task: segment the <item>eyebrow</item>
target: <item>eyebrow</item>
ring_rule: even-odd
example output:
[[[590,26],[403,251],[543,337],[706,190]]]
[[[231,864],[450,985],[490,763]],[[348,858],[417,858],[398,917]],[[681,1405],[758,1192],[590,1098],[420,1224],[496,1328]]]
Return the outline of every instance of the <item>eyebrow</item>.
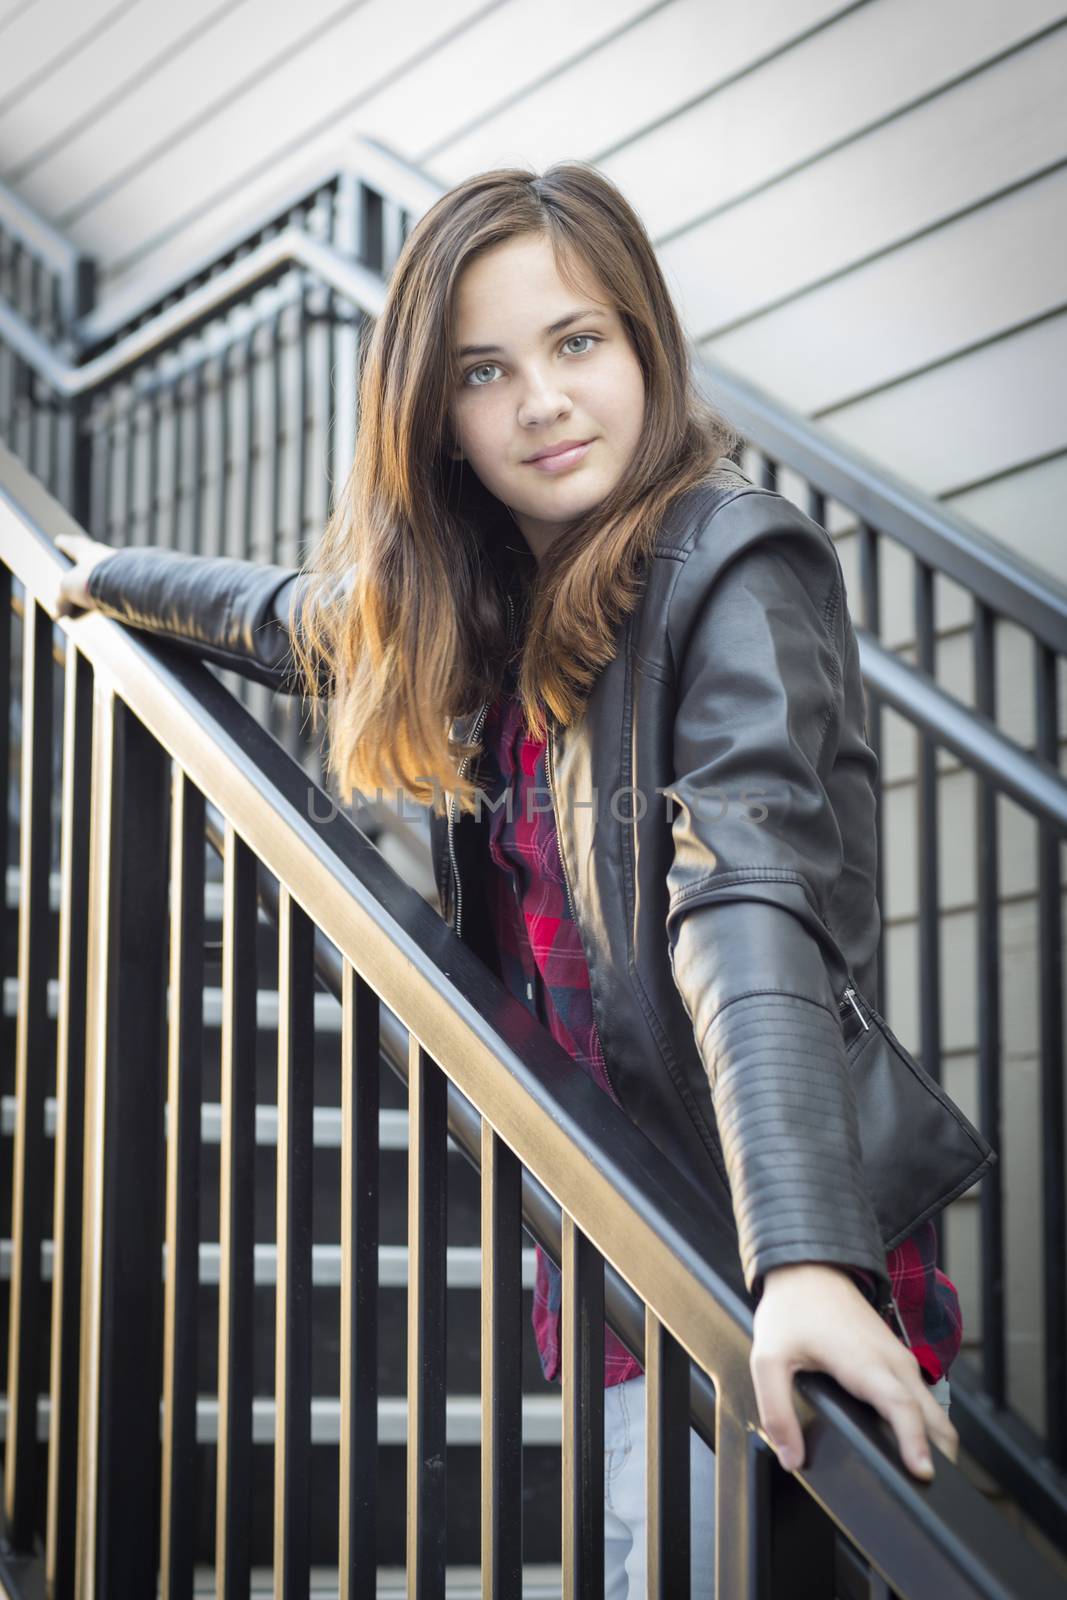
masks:
[[[594,308],[581,308],[572,312],[545,328],[544,335],[549,337],[562,331],[576,321],[602,317],[606,314],[601,310]],[[469,356],[503,353],[503,347],[496,345],[465,345],[456,352],[456,359],[463,359]]]

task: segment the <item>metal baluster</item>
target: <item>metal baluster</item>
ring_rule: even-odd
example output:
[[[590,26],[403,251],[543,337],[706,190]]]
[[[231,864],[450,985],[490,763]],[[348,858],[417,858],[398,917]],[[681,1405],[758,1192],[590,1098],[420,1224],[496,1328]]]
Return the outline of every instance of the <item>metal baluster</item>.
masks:
[[[61,440],[62,436],[61,415],[67,408],[57,393],[48,389],[45,414],[48,467],[46,485],[52,495],[65,504],[66,486],[63,477],[65,458]],[[47,321],[47,329],[50,342],[57,348],[61,348],[62,332],[60,305],[61,288],[59,279],[53,275],[49,281],[49,309]]]
[[[283,885],[279,891],[278,1013],[277,1277],[275,1347],[274,1577],[278,1600],[307,1600],[310,1582],[311,1474],[311,1348],[314,979],[313,962],[313,923]]]
[[[340,1443],[339,1460],[339,1584],[341,1600],[354,1600],[373,1591],[376,1585],[378,1416],[378,1330],[380,1045],[378,996],[347,962],[342,965],[341,1148]]]
[[[58,290],[57,333],[66,339],[71,335],[74,323],[87,314],[95,303],[97,282],[97,270],[95,260],[85,256],[77,256],[58,279]]]
[[[243,390],[245,421],[242,484],[241,537],[239,555],[246,560],[254,559],[253,539],[255,492],[255,451],[256,435],[255,412],[255,339],[257,330],[254,325],[245,340],[245,364],[243,378]]]
[[[690,1600],[691,1538],[690,1509],[691,1494],[689,1402],[690,1367],[687,1351],[675,1340],[649,1306],[645,1309],[646,1441],[647,1600]]]
[[[160,542],[162,499],[160,476],[160,447],[162,386],[159,381],[159,362],[153,367],[153,377],[148,396],[148,466],[146,516],[146,543],[156,547]]]
[[[43,1120],[48,1076],[41,1068],[49,1053],[48,983],[50,947],[49,892],[53,734],[52,619],[27,591],[23,621],[18,952],[18,996],[15,1075],[16,1114],[12,1182],[12,1256],[9,1309],[7,1428],[5,1463],[5,1500],[10,1540],[16,1549],[30,1550],[39,1524],[38,1507],[37,1375],[40,1320],[42,1308],[41,1251],[44,1226],[47,1147]]]
[[[481,1560],[483,1597],[522,1593],[522,1290],[521,1163],[484,1117],[481,1124],[481,1241],[482,1265],[481,1372]]]
[[[562,1352],[562,1555],[564,1600],[601,1600],[604,1588],[604,1302],[603,1257],[565,1210],[562,1217]]]
[[[185,374],[179,369],[175,375],[171,391],[173,444],[169,548],[176,551],[186,551],[188,546],[184,530],[184,505],[186,499],[184,477],[185,428],[186,406],[183,393]]]
[[[205,441],[204,361],[199,359],[191,375],[192,391],[192,458],[189,487],[190,512],[188,549],[199,556],[205,554],[204,521],[202,514]]]
[[[296,353],[297,385],[295,416],[295,488],[293,504],[294,525],[292,530],[291,565],[299,565],[305,556],[305,535],[310,520],[308,502],[310,475],[309,459],[313,421],[309,404],[310,382],[310,357],[313,328],[308,312],[309,289],[306,274],[298,268],[297,277],[299,289],[296,305],[294,340]],[[282,742],[294,760],[303,763],[305,746],[295,703],[287,702]],[[307,213],[301,213],[301,220],[306,227]]]
[[[882,623],[880,569],[880,537],[876,529],[861,520],[857,530],[863,626],[877,640],[881,640]],[[882,761],[884,746],[884,718],[882,702],[873,692],[865,690],[868,710],[867,725],[867,741],[878,760],[878,773],[874,783],[875,803],[875,834],[878,845],[875,874],[875,894],[880,909],[885,906],[885,874],[884,851],[885,829]],[[884,1015],[887,1005],[886,941],[883,936],[879,941],[876,961],[877,977],[877,994],[870,997]]]
[[[264,424],[264,436],[269,457],[266,466],[268,475],[267,544],[265,559],[275,563],[279,561],[281,512],[281,489],[284,445],[283,436],[284,397],[283,390],[283,344],[280,331],[283,311],[280,307],[272,315],[269,326],[266,360],[268,364],[267,385],[270,413]],[[288,714],[289,708],[281,696],[272,696],[266,704],[267,724],[273,736],[286,747],[287,731],[294,720]]]
[[[296,484],[294,498],[294,519],[292,551],[292,564],[297,565],[303,559],[305,535],[309,519],[308,504],[310,433],[311,418],[309,409],[311,324],[308,313],[308,299],[309,291],[306,273],[297,267],[298,296],[296,301],[295,338],[297,361],[297,381],[295,435],[295,454]],[[300,219],[306,224],[306,216]]]
[[[408,1109],[409,1136],[408,1167],[407,1476],[406,1568],[408,1600],[444,1600],[446,1551],[446,1387],[447,1103],[447,1078],[412,1033],[409,1046]]]
[[[130,380],[127,394],[126,415],[125,490],[124,501],[124,533],[123,542],[126,546],[143,544],[144,540],[143,529],[138,527],[135,513],[136,491],[136,468],[139,445],[137,427],[137,417],[138,399],[136,374]]]
[[[363,319],[357,307],[347,306],[345,317],[336,331],[337,360],[330,384],[332,404],[330,438],[333,449],[333,487],[330,510],[347,477],[354,454],[357,401],[357,378]],[[339,175],[335,242],[342,255],[354,262],[361,262],[365,257],[363,186],[354,175],[348,173]]]
[[[918,762],[916,779],[918,896],[918,939],[920,1050],[921,1065],[938,1084],[941,1080],[941,1050],[942,1028],[939,869],[939,798],[936,744],[928,735],[918,734]],[[916,557],[914,561],[914,611],[916,635],[916,666],[936,679],[934,576],[932,567]],[[943,1271],[948,1269],[943,1212],[933,1218],[937,1242],[938,1262]]]
[[[920,1045],[923,1067],[936,1081],[940,1081],[940,958],[939,945],[937,748],[928,736],[920,735],[917,793],[919,816],[918,871],[919,885],[919,961],[921,986]],[[933,568],[917,558],[914,563],[914,602],[916,637],[916,665],[932,677],[936,677]]]
[[[14,449],[13,429],[14,415],[15,356],[7,345],[0,341],[0,438],[10,449]],[[13,246],[8,236],[0,229],[0,300],[12,302],[12,267]]]
[[[229,391],[229,357],[232,346],[226,345],[220,354],[218,366],[218,412],[217,421],[218,457],[216,491],[216,510],[213,555],[222,556],[229,553],[230,543],[228,536],[228,498],[230,471],[230,414]]]
[[[1067,1286],[1063,1266],[1067,1255],[1067,1177],[1065,1173],[1064,1090],[1063,942],[1061,844],[1050,825],[1040,824],[1038,838],[1038,951],[1042,1144],[1042,1249],[1044,1288],[1045,1409],[1046,1454],[1060,1471],[1067,1467]],[[1050,647],[1037,643],[1034,658],[1036,754],[1058,771],[1058,728],[1057,655]]]
[[[268,345],[270,372],[268,391],[270,399],[270,413],[265,432],[270,444],[268,526],[268,560],[276,563],[279,559],[281,510],[282,446],[282,422],[284,407],[282,372],[281,308],[274,312],[270,320]]]
[[[979,1126],[996,1150],[1002,1148],[1001,1056],[1002,1049],[999,872],[999,842],[996,789],[990,781],[976,774],[977,1030]],[[1007,1403],[1007,1387],[1002,1164],[998,1161],[982,1180],[980,1193],[982,1254],[981,1311],[983,1385],[993,1404],[1001,1407]],[[996,723],[996,644],[995,617],[986,605],[975,599],[973,632],[975,709]]]
[[[77,1593],[86,1600],[156,1593],[158,1484],[144,1463],[159,1460],[159,1377],[162,1359],[163,1127],[166,973],[168,763],[164,751],[115,694],[98,694],[94,728],[91,910],[88,978],[85,1213],[83,1280]]]
[[[324,504],[327,518],[332,508],[335,481],[334,458],[337,412],[337,397],[335,387],[335,369],[337,365],[337,343],[338,297],[332,289],[326,288],[323,298],[325,325],[324,335],[325,355],[324,387],[322,397],[322,469],[325,475]],[[333,248],[342,251],[344,247],[340,232],[342,205],[339,177],[332,184],[328,193],[326,212],[327,221],[326,240]]]
[[[197,1385],[199,1258],[199,1177],[202,1086],[204,954],[204,797],[178,767],[173,772],[172,813],[170,987],[166,1193],[166,1276],[165,1280],[160,1578],[162,1600],[190,1600],[193,1590],[193,1562],[197,1522],[196,1401]]]
[[[381,270],[386,278],[390,277],[402,247],[406,233],[406,214],[400,205],[387,196],[383,196],[381,210]]]
[[[52,1296],[49,1435],[46,1534],[46,1585],[53,1600],[70,1600],[74,1593],[74,1555],[77,1495],[78,1385],[82,1243],[82,1207],[86,1030],[87,929],[89,914],[89,839],[83,820],[91,814],[93,676],[89,662],[67,639],[61,813],[61,877],[59,926],[53,1283]]]
[[[255,1169],[257,938],[256,862],[252,852],[227,821],[224,838],[221,1067],[219,1328],[218,1341],[218,1411],[216,1539],[216,1594],[219,1600],[244,1600],[249,1591],[251,1560],[252,1465],[253,1456],[252,1392],[254,1289],[254,1173]]]
[[[773,1452],[747,1427],[745,1417],[738,1414],[733,1386],[726,1384],[717,1388],[716,1422],[715,1521],[715,1596],[725,1600],[770,1600],[771,1555],[769,1547],[773,1529],[771,1507],[773,1491],[772,1475],[777,1465]],[[833,1588],[823,1588],[820,1599],[833,1594]]]
[[[362,246],[362,263],[370,269],[386,278],[391,261],[387,265],[383,216],[385,202],[381,192],[360,181],[362,223],[360,234],[360,242]]]
[[[39,409],[42,390],[41,381],[33,368],[28,366],[26,374],[26,392],[28,419],[28,447],[25,460],[32,474],[39,479],[43,477],[40,447]],[[36,256],[27,256],[27,291],[23,313],[32,328],[39,331],[42,318],[43,265]]]
[[[28,443],[25,437],[25,424],[29,403],[30,367],[17,355],[13,355],[12,364],[11,416],[10,423],[10,448],[20,461],[27,462],[29,457]],[[24,246],[15,238],[10,245],[10,298],[15,311],[21,311],[23,273],[22,264],[26,256]]]

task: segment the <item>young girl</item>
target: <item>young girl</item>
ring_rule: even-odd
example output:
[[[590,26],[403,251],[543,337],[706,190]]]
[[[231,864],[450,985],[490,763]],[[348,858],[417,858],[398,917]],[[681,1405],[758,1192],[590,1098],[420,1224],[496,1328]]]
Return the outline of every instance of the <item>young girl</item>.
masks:
[[[756,1303],[751,1368],[761,1423],[788,1470],[804,1463],[791,1377],[800,1368],[827,1372],[888,1419],[909,1470],[931,1477],[929,1441],[956,1459],[945,1377],[962,1333],[957,1294],[936,1266],[931,1222],[886,1256],[864,1175],[840,1015],[818,933],[831,928],[862,992],[874,998],[879,917],[874,895],[874,756],[866,742],[862,683],[839,563],[829,534],[779,495],[753,487],[734,464],[739,438],[697,398],[686,341],[646,232],[625,199],[595,167],[568,161],[539,176],[518,169],[483,172],[444,195],[413,228],[394,271],[361,375],[358,449],[349,480],[314,556],[299,572],[72,539],[57,609],[94,605],[327,706],[330,774],[342,796],[397,788],[428,804],[442,913],[575,1060],[705,1192],[731,1206],[746,1283]],[[644,1379],[639,1362],[606,1330],[606,1595],[644,1594]],[[712,1593],[711,1452],[692,1433],[693,1594]],[[545,1378],[559,1377],[560,1274],[539,1248],[533,1318]]]

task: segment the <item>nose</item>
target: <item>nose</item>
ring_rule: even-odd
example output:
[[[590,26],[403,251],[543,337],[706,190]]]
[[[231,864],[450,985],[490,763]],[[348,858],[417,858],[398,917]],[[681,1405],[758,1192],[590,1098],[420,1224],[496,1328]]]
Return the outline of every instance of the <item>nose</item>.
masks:
[[[569,396],[544,374],[535,371],[530,377],[524,389],[518,412],[518,420],[521,426],[529,428],[542,427],[568,414],[572,408]]]

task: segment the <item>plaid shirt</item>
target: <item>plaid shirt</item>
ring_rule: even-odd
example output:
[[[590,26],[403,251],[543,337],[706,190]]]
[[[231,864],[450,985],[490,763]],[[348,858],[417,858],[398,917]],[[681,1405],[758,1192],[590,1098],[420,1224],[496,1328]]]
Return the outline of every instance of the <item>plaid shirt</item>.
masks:
[[[485,757],[481,771],[483,787],[491,799],[490,854],[498,870],[490,874],[491,907],[504,982],[588,1075],[618,1103],[610,1084],[593,1015],[587,965],[577,925],[570,916],[545,768],[545,742],[532,739],[524,730],[521,706],[509,683],[487,713],[483,734]],[[936,1233],[931,1219],[886,1256],[890,1280],[912,1351],[929,1383],[946,1373],[959,1348],[963,1324],[954,1284],[936,1267]],[[532,1321],[544,1377],[554,1380],[560,1372],[561,1272],[538,1245]],[[605,1387],[643,1374],[643,1367],[605,1324]],[[856,1268],[857,1277],[874,1287],[872,1276]]]

